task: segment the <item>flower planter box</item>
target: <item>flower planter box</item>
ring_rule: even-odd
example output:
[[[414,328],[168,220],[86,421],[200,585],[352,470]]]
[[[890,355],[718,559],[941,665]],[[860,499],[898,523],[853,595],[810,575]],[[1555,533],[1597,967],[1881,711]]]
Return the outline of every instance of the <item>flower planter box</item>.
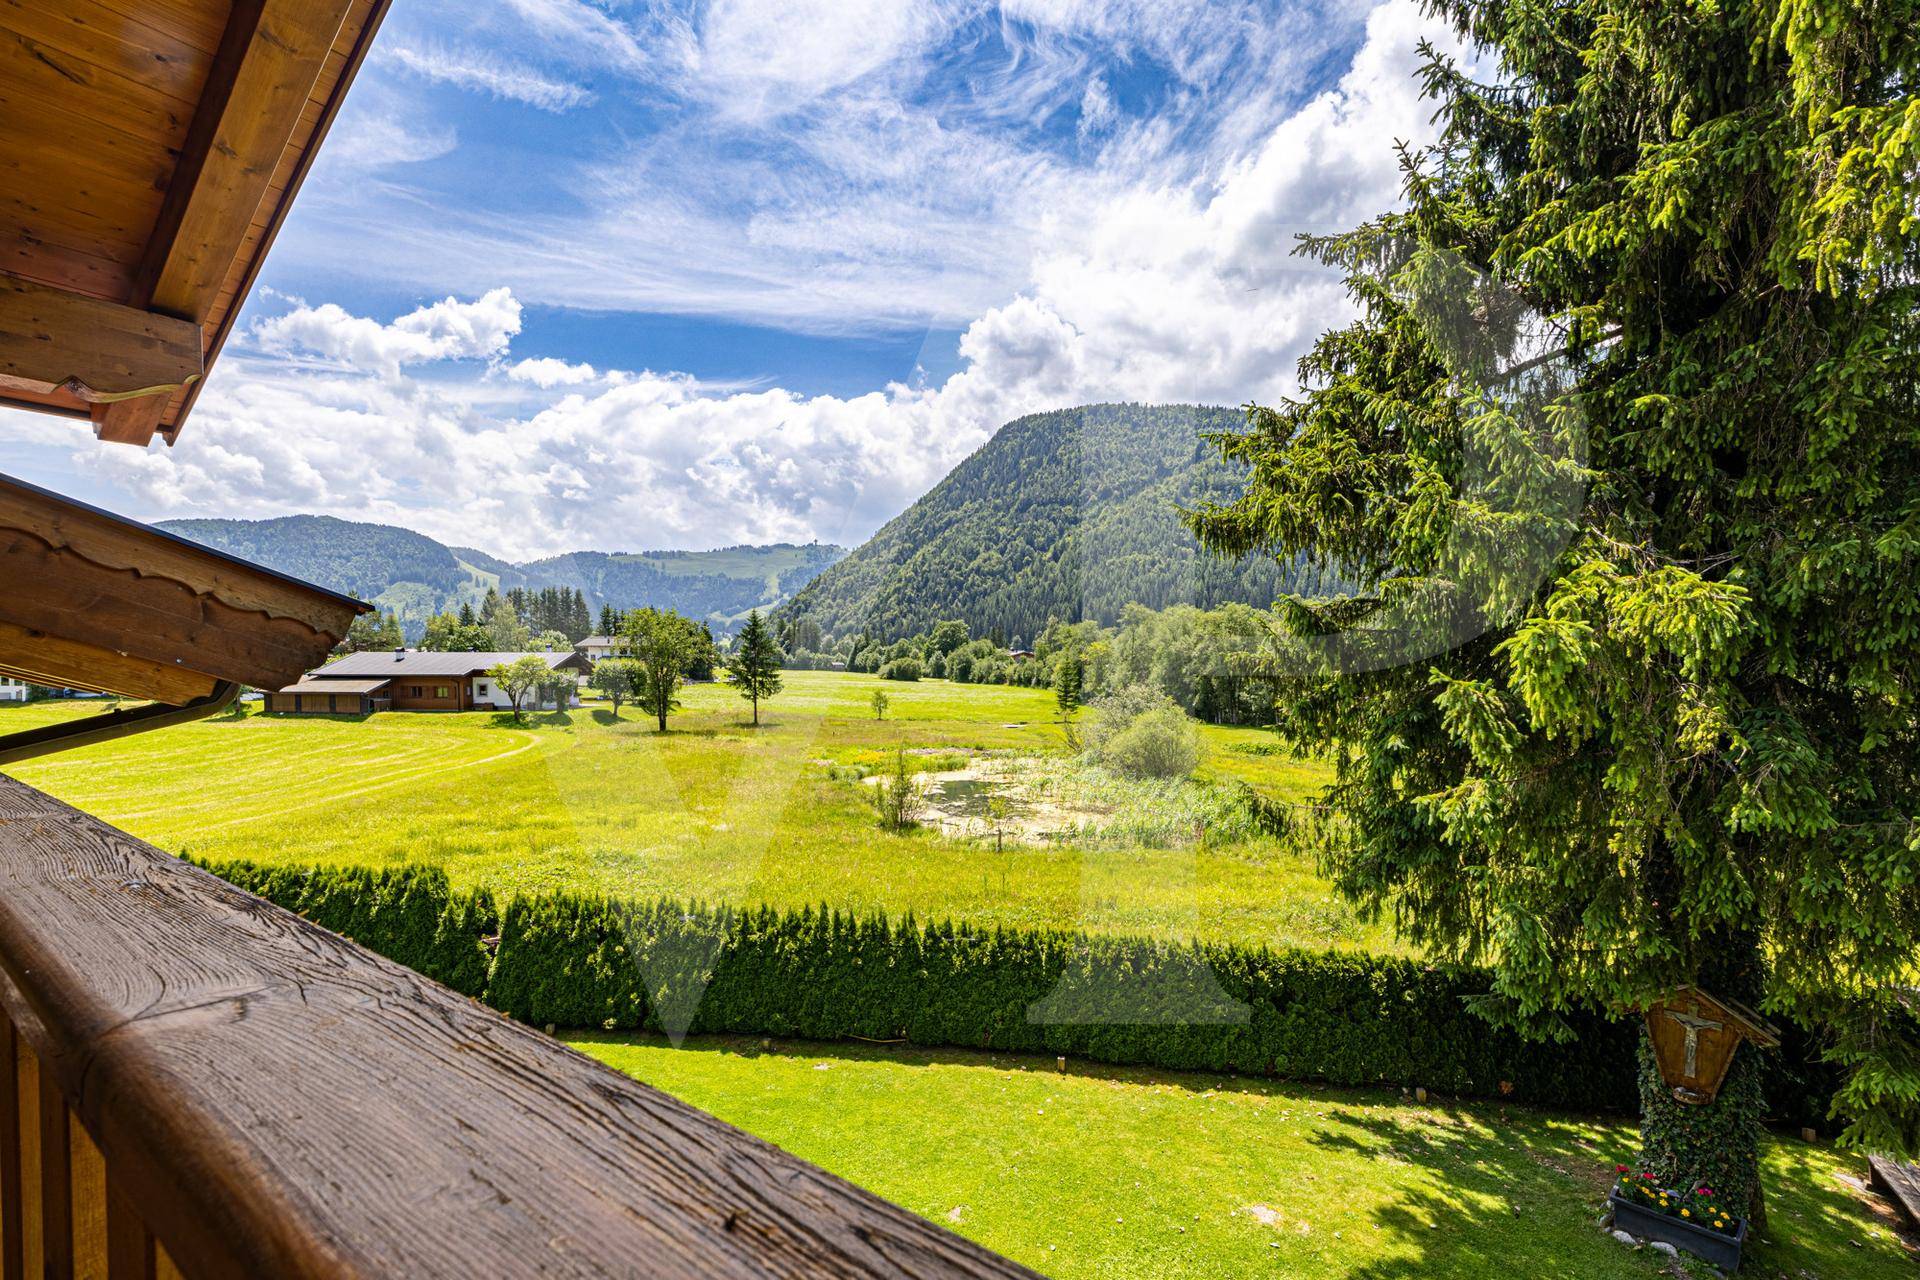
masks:
[[[1614,1193],[1608,1196],[1608,1204],[1613,1214],[1615,1228],[1640,1238],[1665,1242],[1707,1261],[1729,1273],[1738,1269],[1748,1233],[1748,1224],[1744,1219],[1739,1222],[1737,1234],[1731,1236],[1632,1202]]]

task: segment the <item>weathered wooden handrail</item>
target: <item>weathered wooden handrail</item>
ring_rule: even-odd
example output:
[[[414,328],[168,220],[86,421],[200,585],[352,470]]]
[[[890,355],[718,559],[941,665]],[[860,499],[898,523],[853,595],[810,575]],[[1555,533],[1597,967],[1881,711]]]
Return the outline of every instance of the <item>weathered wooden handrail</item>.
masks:
[[[494,1275],[715,1277],[1015,1277],[1033,1273],[19,783],[0,777],[0,1214],[0,1260],[5,1276],[410,1277]]]

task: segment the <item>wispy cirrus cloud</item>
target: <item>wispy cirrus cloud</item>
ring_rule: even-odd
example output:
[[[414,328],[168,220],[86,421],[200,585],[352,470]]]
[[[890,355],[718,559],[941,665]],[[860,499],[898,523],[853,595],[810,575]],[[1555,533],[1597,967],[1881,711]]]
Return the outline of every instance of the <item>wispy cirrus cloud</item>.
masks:
[[[1323,60],[1358,35],[1365,11],[1350,0],[721,0],[708,4],[518,0],[477,8],[427,0],[420,14],[463,24],[476,50],[512,38],[520,61],[574,69],[554,79],[598,94],[595,110],[570,115],[590,130],[526,155],[509,213],[470,179],[433,178],[329,204],[309,236],[281,251],[293,265],[434,290],[482,291],[506,280],[525,301],[544,305],[693,314],[835,334],[961,324],[1022,286],[1035,255],[1077,233],[1106,202],[1133,192],[1214,187],[1324,81]],[[432,209],[431,234],[392,235]],[[468,78],[476,93],[497,94],[476,75]],[[433,47],[411,31],[403,48]],[[522,199],[521,190],[548,190],[547,200]]]
[[[551,78],[533,69],[493,57],[478,50],[428,46],[395,45],[387,49],[385,56],[414,74],[431,81],[488,94],[494,98],[521,103],[556,114],[593,104],[597,97],[587,86]]]

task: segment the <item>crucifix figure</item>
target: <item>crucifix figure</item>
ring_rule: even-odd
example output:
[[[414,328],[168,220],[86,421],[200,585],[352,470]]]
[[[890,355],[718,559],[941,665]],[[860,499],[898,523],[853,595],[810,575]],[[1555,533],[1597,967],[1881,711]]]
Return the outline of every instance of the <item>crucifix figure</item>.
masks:
[[[1724,1023],[1701,1017],[1694,1013],[1683,1013],[1677,1010],[1668,1009],[1666,1015],[1685,1029],[1685,1074],[1689,1077],[1697,1076],[1697,1056],[1700,1031],[1717,1030],[1723,1027]]]

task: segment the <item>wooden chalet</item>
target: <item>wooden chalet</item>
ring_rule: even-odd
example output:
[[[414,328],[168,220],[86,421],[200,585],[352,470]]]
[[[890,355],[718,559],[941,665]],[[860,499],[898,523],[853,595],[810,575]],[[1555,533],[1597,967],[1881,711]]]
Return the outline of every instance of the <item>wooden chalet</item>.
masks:
[[[621,1276],[916,1277],[1029,1275],[1019,1267],[10,778],[0,777],[0,1278]],[[0,402],[71,416],[113,447],[176,441],[252,281],[377,30],[386,0],[10,0],[0,7]],[[150,700],[133,708],[0,736],[0,764],[206,716],[230,703],[242,684],[284,690],[319,665],[363,605],[12,480],[0,480],[0,676]]]
[[[296,683],[269,693],[267,707],[273,712],[319,714],[356,714],[388,709],[456,711],[511,708],[511,699],[487,674],[494,668],[530,656],[544,660],[550,670],[573,672],[577,680],[590,672],[591,663],[582,652],[439,652],[402,650],[356,653],[311,671]]]

